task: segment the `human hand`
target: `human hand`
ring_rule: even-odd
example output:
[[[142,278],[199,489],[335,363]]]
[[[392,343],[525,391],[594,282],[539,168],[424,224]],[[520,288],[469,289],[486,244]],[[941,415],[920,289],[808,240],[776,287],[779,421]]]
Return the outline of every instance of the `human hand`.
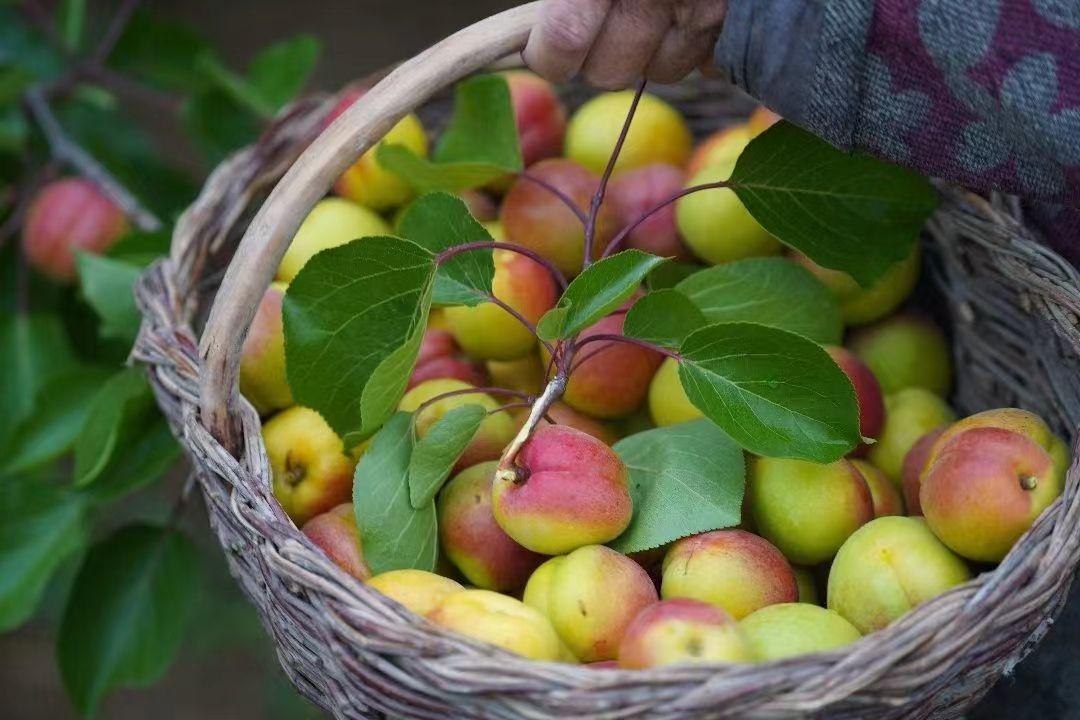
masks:
[[[642,78],[663,83],[675,82],[709,59],[720,31],[728,0],[544,0],[538,25],[532,30],[524,55],[525,62],[536,72],[553,82],[563,82],[581,71],[586,82],[603,89],[620,89]]]

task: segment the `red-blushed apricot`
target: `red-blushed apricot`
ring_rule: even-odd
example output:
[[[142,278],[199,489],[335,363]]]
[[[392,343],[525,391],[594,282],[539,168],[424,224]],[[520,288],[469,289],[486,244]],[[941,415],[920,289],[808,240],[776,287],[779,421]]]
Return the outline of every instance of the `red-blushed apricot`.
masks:
[[[368,580],[366,584],[386,596],[397,602],[415,614],[425,616],[433,610],[448,596],[466,590],[461,584],[449,578],[430,572],[413,569],[401,569],[381,573]]]
[[[847,349],[836,346],[830,346],[825,349],[851,382],[854,388],[859,408],[860,424],[860,433],[865,438],[877,438],[881,431],[885,420],[885,411],[884,400],[881,388],[876,378],[869,368],[855,355]],[[867,447],[864,443],[858,447],[855,454],[860,455],[865,454]]]
[[[479,190],[468,189],[457,192],[458,195],[466,205],[470,214],[474,218],[482,223],[489,223],[497,220],[498,214],[498,208],[496,202],[486,193]]]
[[[748,464],[747,487],[748,505],[758,532],[779,548],[790,562],[806,565],[814,565],[831,559],[842,544],[851,534],[874,517],[873,499],[868,486],[861,473],[847,459],[825,464],[793,459],[753,457]]]
[[[685,164],[691,151],[692,137],[686,121],[674,107],[653,95],[646,93],[642,96],[614,169],[616,174],[654,163],[664,163],[680,166]],[[609,161],[631,106],[634,94],[628,90],[599,94],[580,107],[571,117],[567,130],[565,151],[568,157],[597,173],[602,173]]]
[[[423,438],[433,425],[450,410],[470,404],[478,405],[490,412],[500,407],[500,403],[486,393],[472,392],[433,400],[437,397],[447,393],[474,389],[473,385],[454,379],[444,378],[424,381],[407,392],[399,403],[398,409],[405,412],[415,412],[424,404],[434,400],[422,410],[415,421],[417,437]],[[460,470],[482,462],[499,458],[503,450],[515,434],[514,420],[505,412],[495,412],[486,416],[455,467]]]
[[[346,199],[330,197],[319,201],[306,217],[293,238],[280,263],[276,277],[280,282],[289,283],[309,260],[320,251],[345,244],[354,240],[366,237],[391,235],[391,229],[384,219],[372,210]]]
[[[861,473],[871,493],[875,518],[890,515],[903,515],[905,507],[900,493],[891,479],[880,470],[867,461],[859,459],[852,459],[851,462]]]
[[[919,499],[921,475],[928,462],[932,448],[947,426],[943,425],[923,435],[911,448],[904,457],[901,475],[901,485],[905,506],[909,515],[916,516],[923,515]]]
[[[947,395],[952,383],[952,365],[950,348],[942,330],[931,319],[911,314],[899,314],[859,329],[852,335],[848,344],[852,351],[864,361],[878,379],[884,393],[890,394],[908,387],[922,387],[943,397]]]
[[[832,293],[839,303],[843,320],[847,325],[864,325],[880,319],[894,312],[908,297],[916,285],[921,269],[921,248],[916,244],[908,257],[890,266],[880,278],[868,288],[864,288],[850,275],[841,271],[824,268],[798,252],[794,254],[795,259],[814,274]]]
[[[689,599],[673,599],[662,601],[646,608],[638,614],[626,631],[618,653],[619,667],[631,669],[643,669],[677,664],[750,662],[754,659],[749,644],[738,623],[725,611],[711,604]]]
[[[842,647],[860,639],[861,635],[854,626],[835,611],[803,603],[774,604],[760,609],[742,619],[739,624],[756,660],[764,662],[810,653],[825,652]]]
[[[888,516],[871,521],[851,535],[837,554],[828,573],[827,607],[837,612],[864,634],[882,629],[914,607],[970,579],[971,573],[966,564],[935,536],[922,518]]]
[[[603,419],[613,419],[627,416],[639,408],[647,396],[652,379],[664,358],[656,351],[616,340],[596,340],[585,345],[574,362],[563,398],[564,402],[573,408],[592,417]],[[608,335],[621,335],[625,314],[617,313],[603,318],[580,333],[579,343],[593,336]]]
[[[487,462],[467,468],[449,481],[439,494],[437,506],[440,546],[447,556],[470,583],[480,588],[511,593],[522,588],[532,573],[545,558],[526,549],[511,539],[495,521],[491,508],[491,487],[497,462]]]
[[[571,209],[546,188],[526,178],[519,178],[506,195],[500,213],[500,219],[508,241],[532,250],[553,263],[568,277],[581,272],[584,256],[584,225]],[[582,212],[587,213],[600,181],[598,176],[573,161],[564,159],[549,159],[528,168],[528,175],[557,188]],[[599,213],[593,250],[594,258],[598,258],[611,240],[617,225],[611,207],[605,203]]]
[[[1057,468],[1051,454],[1024,434],[995,427],[976,427],[951,436],[936,451],[920,481],[920,506],[928,524],[938,538],[959,555],[976,561],[999,562],[1035,520],[1061,493],[1064,482],[1063,468]]]
[[[300,406],[296,406],[276,414],[263,425],[262,433],[272,473],[273,491],[285,512],[300,526],[313,517],[351,500],[353,472],[356,462],[347,452],[341,439],[316,411]]]
[[[764,106],[758,106],[751,114],[747,121],[747,126],[753,135],[757,136],[784,118]]]
[[[312,518],[303,525],[302,532],[337,565],[354,577],[362,581],[371,578],[371,572],[364,560],[361,540],[357,527],[354,510],[352,503],[343,503],[326,512]]]
[[[1063,476],[1069,464],[1069,450],[1038,415],[1029,411],[1017,408],[999,408],[980,412],[957,421],[946,428],[931,449],[927,464],[933,464],[938,451],[955,436],[974,428],[990,427],[1008,430],[1022,434],[1050,454],[1054,465],[1055,474]]]
[[[868,459],[877,467],[886,473],[895,483],[899,484],[904,457],[919,438],[929,431],[941,425],[951,423],[957,418],[943,399],[927,390],[920,388],[907,388],[885,397],[886,411],[885,423],[876,443],[869,450]]]
[[[570,427],[585,433],[611,446],[618,440],[618,436],[612,428],[604,423],[577,411],[563,402],[556,402],[549,409],[545,418],[541,422],[549,425],[548,417],[555,424]]]
[[[533,551],[550,555],[563,554],[583,546],[607,542],[617,537],[629,524],[634,509],[628,488],[629,476],[626,466],[611,448],[591,436],[567,426],[539,425],[521,449],[515,462],[520,471],[518,480],[496,477],[493,487],[493,513],[500,526],[517,542]]]
[[[286,377],[282,309],[285,286],[276,282],[269,287],[261,300],[243,346],[239,369],[240,390],[261,415],[289,407],[295,403]]]
[[[445,308],[444,315],[449,329],[458,345],[471,357],[478,360],[512,360],[534,352],[536,339],[532,332],[508,311],[492,302],[484,302],[473,307],[457,306]],[[493,254],[495,269],[492,285],[493,295],[516,311],[534,325],[558,301],[559,289],[555,280],[544,266],[528,257],[509,250],[497,249]]]
[[[559,639],[550,623],[543,615],[516,599],[489,590],[469,589],[448,596],[427,614],[428,619],[437,625],[474,639],[488,643],[533,660],[552,661],[563,659]]]
[[[413,189],[403,178],[383,167],[377,158],[377,146],[367,151],[342,174],[334,185],[334,192],[355,202],[380,212],[386,211],[406,203],[413,195]],[[428,140],[423,126],[417,115],[409,114],[400,120],[382,139],[380,143],[400,145],[420,156],[426,156],[428,152]],[[365,93],[366,89],[357,88],[345,93],[327,117],[324,124],[328,125]]]
[[[70,177],[54,181],[44,186],[33,199],[26,213],[22,233],[22,248],[29,265],[54,280],[65,282],[73,280],[76,273],[75,259],[77,250],[101,255],[129,230],[129,224],[121,209],[94,184],[84,178]]]
[[[556,157],[562,154],[567,121],[565,108],[553,85],[535,74],[524,70],[513,70],[502,73],[507,82],[513,108],[523,163],[527,167],[545,159]]]
[[[796,578],[788,561],[776,547],[763,538],[742,530],[733,529],[707,532],[681,539],[673,544],[664,559],[661,594],[664,599],[687,598],[708,602],[723,609],[737,620],[766,605],[796,602],[798,597]]]
[[[486,382],[486,373],[479,364],[457,357],[459,349],[450,332],[444,329],[429,328],[424,335],[415,365],[408,382],[407,389],[411,389],[424,381],[443,378],[456,379],[477,386],[483,386]]]
[[[608,188],[605,202],[612,206],[616,222],[621,229],[628,227],[682,190],[685,180],[684,172],[676,166],[661,164],[654,164],[628,171],[613,179]],[[658,256],[684,260],[692,257],[679,236],[676,224],[674,203],[670,203],[643,220],[626,238],[621,247],[639,249]]]
[[[713,165],[733,165],[754,136],[747,124],[738,124],[717,130],[700,142],[694,150],[686,166],[687,175],[691,177],[697,175],[706,168]]]
[[[564,644],[576,658],[583,662],[591,662],[614,659],[626,628],[640,610],[658,601],[656,589],[647,573],[633,560],[605,546],[591,545],[575,550],[569,554],[549,560],[536,571],[525,588],[524,601],[549,619]]]

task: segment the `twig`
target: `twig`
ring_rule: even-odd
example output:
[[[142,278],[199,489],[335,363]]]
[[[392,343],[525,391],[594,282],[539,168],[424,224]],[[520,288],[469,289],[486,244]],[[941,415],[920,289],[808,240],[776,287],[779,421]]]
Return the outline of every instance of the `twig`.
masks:
[[[540,338],[536,326],[519,312],[504,301],[493,294],[488,294],[489,301],[496,305],[512,316],[530,332],[543,346],[549,353],[554,353],[554,349],[550,343]]]
[[[94,66],[101,66],[112,52],[127,26],[140,3],[140,0],[122,0],[121,4],[111,19],[109,24],[101,41],[89,59],[90,63]]]
[[[418,417],[421,413],[433,404],[452,397],[475,394],[501,395],[518,398],[524,401],[531,403],[536,397],[520,391],[505,388],[493,387],[469,387],[445,392],[435,396],[421,403],[413,413],[414,417]]]
[[[532,406],[530,413],[522,427],[503,453],[496,470],[495,479],[517,483],[524,482],[527,478],[523,469],[515,464],[516,458],[524,444],[528,441],[540,421],[545,418],[550,407],[565,392],[567,376],[560,371],[548,384],[541,395]]]
[[[583,269],[587,268],[592,262],[592,256],[598,218],[614,168],[626,139],[638,106],[646,86],[646,81],[642,79],[636,90],[619,136],[611,154],[599,185],[593,196],[585,233]]]
[[[550,261],[531,249],[516,244],[494,241],[478,241],[454,246],[440,252],[435,259],[436,264],[440,265],[454,256],[470,251],[484,249],[498,249],[507,250],[528,257],[544,267],[556,282],[561,292],[567,288],[567,280],[560,270]]]
[[[552,184],[543,179],[524,171],[517,175],[522,179],[535,184],[546,190],[561,201],[578,219],[582,224],[587,226],[588,222],[588,215],[579,207],[575,201],[562,191]]]
[[[711,183],[707,183],[686,188],[665,199],[650,209],[631,224],[622,229],[612,240],[602,254],[602,258],[606,258],[615,252],[627,237],[643,223],[653,215],[669,205],[686,196],[700,191],[730,187],[730,181],[719,181]]]
[[[681,359],[679,353],[647,341],[618,334],[596,334],[588,337],[577,343],[576,348],[577,350],[593,342],[599,342],[603,341],[614,342],[619,342],[635,346],[654,351],[677,360]],[[586,360],[592,356],[587,356]]]
[[[178,111],[183,103],[183,98],[177,95],[150,87],[106,67],[87,68],[84,77],[100,85],[121,95],[127,95],[133,99],[157,106],[171,113]]]
[[[40,87],[32,87],[24,93],[24,103],[28,112],[42,130],[50,147],[53,157],[74,167],[82,175],[96,184],[110,198],[139,229],[146,231],[155,231],[162,227],[161,221],[143,205],[91,155],[67,136],[52,111]]]

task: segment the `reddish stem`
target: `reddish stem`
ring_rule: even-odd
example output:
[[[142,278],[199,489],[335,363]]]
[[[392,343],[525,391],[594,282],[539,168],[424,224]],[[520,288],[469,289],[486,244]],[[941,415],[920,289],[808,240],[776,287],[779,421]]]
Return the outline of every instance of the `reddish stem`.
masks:
[[[629,235],[653,215],[669,205],[688,195],[705,190],[729,187],[729,181],[720,181],[688,187],[660,202],[618,233],[609,244],[602,255],[602,258],[606,258],[615,252]]]
[[[526,171],[519,172],[519,178],[529,181],[546,190],[562,202],[569,209],[570,209],[582,224],[587,226],[588,222],[588,217],[584,211],[579,207],[575,201],[562,191],[552,184],[545,180],[529,173]]]
[[[578,343],[576,349],[580,350],[584,346],[593,342],[607,341],[616,342],[620,342],[640,347],[654,351],[677,360],[682,358],[677,352],[649,342],[644,340],[639,339],[617,334],[596,334],[588,337]],[[586,360],[592,356],[586,356]]]
[[[626,139],[638,106],[646,86],[646,81],[642,79],[636,90],[625,120],[596,192],[593,196],[585,233],[583,270],[592,263],[592,255],[599,213],[616,163]]]
[[[531,403],[535,397],[526,393],[511,389],[495,387],[470,387],[446,392],[435,396],[420,404],[414,412],[414,417],[418,416],[421,412],[437,402],[452,397],[473,394],[478,394],[501,395],[519,398],[523,401]]]
[[[465,252],[482,249],[499,249],[511,251],[525,256],[533,260],[547,269],[559,287],[561,293],[567,286],[567,280],[560,270],[550,261],[532,250],[515,244],[495,241],[478,241],[450,247],[440,252],[435,259],[436,264],[440,265],[450,258]]]
[[[544,347],[550,353],[554,353],[554,348],[547,341],[540,339],[535,325],[514,308],[493,294],[488,294],[489,301],[496,305],[512,316],[530,332]]]

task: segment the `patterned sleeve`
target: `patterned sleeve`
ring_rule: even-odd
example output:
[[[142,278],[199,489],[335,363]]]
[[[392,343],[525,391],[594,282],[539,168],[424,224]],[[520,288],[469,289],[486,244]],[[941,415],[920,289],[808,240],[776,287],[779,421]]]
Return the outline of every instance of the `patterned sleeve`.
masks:
[[[727,20],[715,53],[719,66],[728,68],[734,81],[781,114],[844,149],[860,149],[978,190],[1002,190],[1047,203],[1080,207],[1080,0],[730,0]]]

